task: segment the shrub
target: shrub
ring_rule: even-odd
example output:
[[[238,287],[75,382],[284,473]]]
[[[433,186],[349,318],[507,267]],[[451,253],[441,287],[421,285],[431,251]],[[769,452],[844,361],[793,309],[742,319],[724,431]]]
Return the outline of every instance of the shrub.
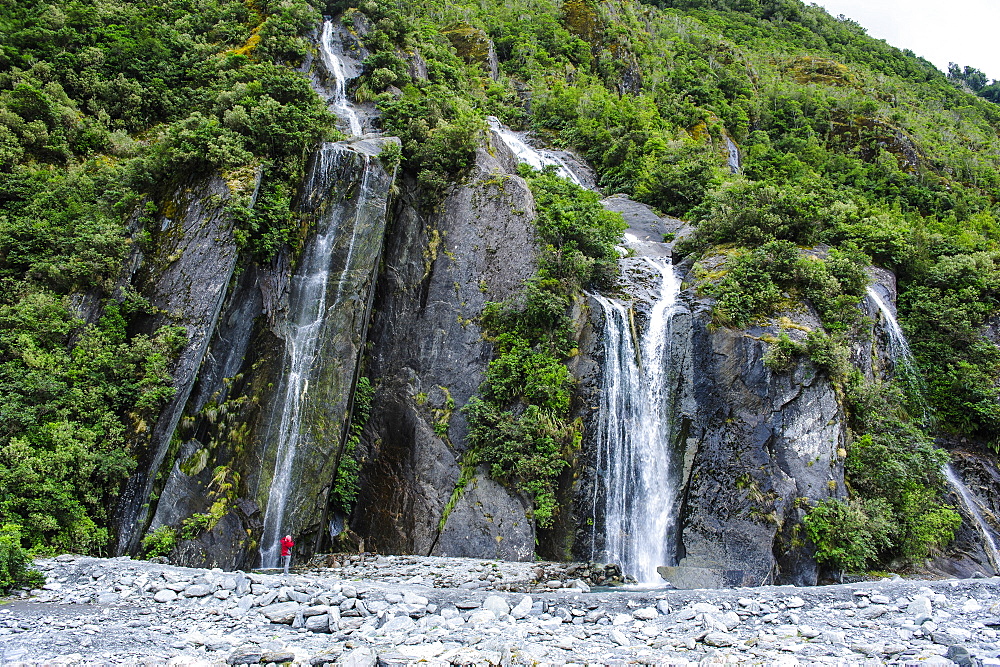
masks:
[[[176,545],[177,539],[177,532],[174,528],[165,525],[157,528],[147,533],[142,540],[142,547],[143,553],[146,558],[151,558],[169,555]]]
[[[891,517],[891,510],[886,502],[881,499],[843,501],[836,499],[826,499],[811,509],[803,520],[807,535],[816,547],[816,562],[844,571],[853,572],[861,571],[878,560],[880,552],[890,546],[897,529]]]
[[[0,527],[0,591],[6,592],[15,587],[24,586],[36,587],[42,585],[46,579],[41,573],[31,568],[31,558],[21,545],[20,526],[13,524],[5,524]]]

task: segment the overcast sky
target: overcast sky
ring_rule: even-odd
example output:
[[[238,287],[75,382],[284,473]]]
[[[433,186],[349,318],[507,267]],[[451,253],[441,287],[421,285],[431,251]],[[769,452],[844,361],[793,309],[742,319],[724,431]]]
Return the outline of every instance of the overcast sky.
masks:
[[[1000,49],[997,38],[1000,27],[1000,0],[812,0],[835,16],[842,14],[862,25],[871,36],[886,40],[891,45],[910,50],[932,62],[943,71],[947,71],[948,62],[977,67],[991,79],[1000,79]]]

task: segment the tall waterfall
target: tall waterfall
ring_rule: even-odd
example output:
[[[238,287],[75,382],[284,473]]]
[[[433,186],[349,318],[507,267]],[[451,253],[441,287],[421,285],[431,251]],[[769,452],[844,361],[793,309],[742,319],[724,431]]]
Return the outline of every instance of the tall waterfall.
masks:
[[[910,387],[921,407],[924,408],[923,387],[920,373],[916,365],[908,342],[892,310],[873,287],[868,286],[868,297],[877,306],[883,317],[888,340],[889,354],[895,364],[902,366],[904,373],[897,373]],[[977,529],[983,537],[985,550],[995,572],[1000,573],[1000,554],[996,542],[976,500],[950,463],[945,465],[942,471],[945,478],[977,525]]]
[[[346,76],[342,59],[333,47],[333,22],[327,18],[323,23],[320,44],[320,56],[327,70],[335,78],[333,93],[330,102],[334,112],[341,120],[346,120],[351,136],[360,136],[363,131],[359,115],[347,97],[346,92]]]
[[[342,229],[344,208],[335,206],[322,218],[315,237],[308,246],[291,283],[290,310],[286,340],[286,383],[277,435],[278,439],[275,466],[266,507],[261,545],[262,566],[277,567],[280,552],[278,542],[285,527],[286,508],[293,481],[293,468],[302,431],[303,408],[309,388],[310,372],[315,364],[324,322],[328,314],[327,300],[333,254],[338,234]],[[342,150],[336,144],[326,144],[319,152],[308,182],[308,192],[317,191],[318,181],[329,177]],[[348,222],[351,236],[348,242],[348,256],[337,279],[337,287],[330,309],[336,308],[342,296],[344,282],[350,269],[360,215],[365,210],[359,206],[355,211],[356,219]],[[360,189],[360,197],[371,197],[369,158],[365,156],[365,166]]]
[[[949,484],[955,489],[963,504],[976,521],[978,529],[984,540],[984,545],[987,549],[987,554],[995,573],[1000,574],[1000,551],[986,520],[981,511],[978,502],[949,462],[945,465],[943,472]]]
[[[643,584],[663,583],[655,568],[671,564],[675,556],[670,536],[675,525],[675,506],[678,495],[671,470],[674,465],[673,442],[675,435],[674,412],[676,377],[671,348],[671,326],[681,285],[669,259],[643,257],[641,261],[659,282],[659,290],[649,316],[648,326],[640,339],[636,339],[634,318],[630,305],[599,295],[593,295],[604,309],[604,357],[598,440],[598,480],[594,508],[603,508],[603,560],[620,564],[624,572]]]
[[[499,120],[494,117],[488,117],[488,121],[492,130],[496,133],[514,154],[518,161],[527,164],[538,171],[547,166],[554,166],[558,176],[569,180],[580,187],[584,187],[582,180],[562,158],[550,151],[535,148],[526,142],[523,136],[502,125]]]

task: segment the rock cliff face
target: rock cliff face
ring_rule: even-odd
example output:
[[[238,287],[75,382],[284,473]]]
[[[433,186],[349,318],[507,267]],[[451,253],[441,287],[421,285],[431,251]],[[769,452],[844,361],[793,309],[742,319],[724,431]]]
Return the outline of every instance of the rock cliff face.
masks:
[[[152,250],[144,251],[137,246],[130,259],[130,269],[127,279],[129,286],[150,301],[154,313],[139,324],[143,333],[151,333],[161,326],[169,324],[183,326],[189,342],[172,369],[176,394],[164,408],[155,423],[149,425],[136,444],[138,465],[123,491],[114,518],[118,536],[117,549],[120,554],[137,548],[148,514],[147,500],[152,492],[157,471],[167,455],[172,436],[205,354],[236,264],[237,248],[233,233],[233,221],[224,208],[234,189],[254,189],[254,181],[229,183],[217,175],[183,185],[162,204],[148,243],[142,245]]]
[[[257,564],[256,548],[261,542],[267,511],[275,512],[274,488],[284,493],[276,531],[295,533],[303,550],[311,550],[319,535],[345,423],[370,311],[370,298],[383,244],[387,203],[392,179],[376,158],[386,140],[358,140],[324,146],[315,154],[299,208],[304,219],[315,225],[295,270],[283,256],[265,266],[250,265],[235,279],[174,440],[174,444],[162,467],[163,480],[150,529],[163,525],[178,527],[195,516],[200,522],[186,530],[188,538],[179,546],[181,562],[238,567]],[[288,479],[284,488],[273,482],[277,471]],[[288,470],[279,470],[285,455]]]
[[[483,476],[483,470],[466,470],[464,492],[456,492],[467,442],[467,423],[460,409],[477,390],[494,351],[476,322],[485,302],[506,300],[519,292],[524,279],[534,274],[533,200],[524,180],[506,173],[498,160],[482,149],[469,180],[455,188],[432,214],[419,211],[413,184],[405,184],[397,205],[385,255],[385,267],[378,286],[371,332],[371,360],[367,372],[377,383],[371,418],[363,436],[361,495],[350,525],[364,538],[366,548],[380,551],[527,559],[533,557],[534,535],[526,501]]]
[[[694,397],[697,408],[686,443],[685,487],[681,521],[678,568],[665,573],[671,581],[723,585],[760,585],[768,583],[815,584],[818,573],[798,531],[808,502],[844,496],[843,457],[846,451],[844,413],[834,387],[807,360],[800,360],[789,373],[774,373],[762,363],[769,344],[762,338],[778,335],[778,326],[756,327],[744,331],[710,327],[710,315],[705,303],[696,303],[692,332]],[[819,328],[818,319],[808,311],[785,314],[796,327]]]
[[[574,409],[586,426],[583,446],[562,480],[559,494],[564,507],[553,529],[535,535],[529,501],[466,462],[468,427],[461,409],[478,390],[494,351],[477,323],[485,302],[512,299],[535,270],[534,202],[526,183],[516,175],[516,158],[498,141],[478,152],[474,171],[431,212],[420,207],[417,185],[406,179],[396,186],[377,156],[389,139],[359,139],[324,146],[314,155],[298,208],[309,229],[301,254],[241,266],[225,201],[234,188],[254,188],[253,177],[241,184],[215,177],[181,188],[164,209],[146,253],[135,252],[129,280],[161,312],[142,324],[150,331],[168,322],[185,326],[190,342],[174,368],[177,394],[141,442],[139,473],[131,478],[118,511],[119,551],[135,552],[144,532],[164,525],[183,530],[174,558],[181,564],[238,568],[255,567],[278,534],[294,533],[301,555],[330,546],[329,529],[346,518],[330,515],[330,494],[359,375],[370,377],[376,392],[359,448],[360,492],[354,513],[346,519],[354,545],[379,552],[531,560],[538,553],[551,557],[589,559],[602,550],[608,522],[600,502],[596,438],[604,369],[605,320],[596,297],[580,298],[575,309],[580,354],[569,361],[578,386]],[[744,331],[714,325],[711,300],[697,292],[705,267],[674,266],[684,283],[669,329],[671,464],[662,481],[675,489],[677,512],[661,574],[679,588],[817,583],[818,572],[799,524],[808,506],[829,497],[843,498],[847,431],[841,398],[832,383],[804,358],[782,373],[766,367],[764,357],[779,332],[798,340],[822,324],[807,303]],[[620,296],[632,301],[633,338],[648,328],[657,296],[644,259],[669,257],[672,239],[690,231],[684,224],[617,194],[603,203],[626,218],[633,257],[624,259]],[[892,350],[878,306],[865,301],[872,333],[852,345],[852,360],[871,381],[892,373]],[[989,562],[973,533],[964,532],[949,558],[934,565],[941,572],[970,573]],[[962,455],[956,463],[983,499],[991,496],[1000,474],[977,458]],[[895,277],[875,268],[873,288],[887,304],[895,301]]]

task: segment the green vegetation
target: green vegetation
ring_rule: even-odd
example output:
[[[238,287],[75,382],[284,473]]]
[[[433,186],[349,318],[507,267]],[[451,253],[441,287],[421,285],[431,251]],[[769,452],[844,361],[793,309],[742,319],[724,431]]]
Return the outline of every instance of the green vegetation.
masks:
[[[40,572],[31,568],[31,558],[21,545],[20,526],[12,524],[3,524],[0,528],[0,593],[4,593],[15,587],[27,586],[32,587],[40,587],[46,580]]]
[[[151,558],[170,555],[176,545],[178,537],[177,531],[169,526],[161,526],[145,534],[142,540],[142,549],[144,557]]]
[[[361,466],[357,450],[361,434],[370,417],[375,388],[367,377],[362,376],[358,379],[354,396],[354,409],[350,426],[338,463],[332,494],[333,501],[342,513],[348,514],[353,507],[359,490],[359,474]]]
[[[558,511],[556,492],[558,478],[582,438],[582,423],[569,420],[573,382],[564,362],[576,352],[573,325],[569,313],[574,298],[584,286],[610,285],[617,271],[615,243],[626,227],[619,214],[607,212],[598,202],[598,196],[554,175],[552,171],[538,173],[524,166],[520,173],[527,178],[539,212],[535,221],[541,247],[538,274],[527,283],[521,296],[509,303],[488,303],[483,313],[483,326],[495,342],[498,357],[490,363],[480,394],[463,407],[469,421],[473,460],[464,464],[489,464],[493,477],[512,480],[517,488],[535,500],[534,517],[539,527],[550,528]]]
[[[264,176],[255,207],[249,207],[250,192],[236,192],[230,208],[237,219],[237,239],[248,252],[266,255],[297,241],[300,230],[289,209],[308,149],[330,130],[332,120],[304,77],[292,69],[308,52],[304,34],[314,27],[320,15],[303,0],[266,4],[233,0],[143,2],[78,0],[26,1],[0,7],[0,384],[5,398],[0,409],[0,521],[23,525],[22,539],[36,550],[102,553],[109,541],[107,519],[122,483],[135,466],[131,447],[144,438],[163,403],[173,394],[168,369],[185,342],[183,331],[174,325],[139,334],[151,307],[132,290],[122,272],[134,243],[147,251],[160,216],[173,216],[170,194],[193,177],[223,170],[228,180],[244,180],[259,170]],[[88,310],[98,314],[89,324],[81,318]]]

